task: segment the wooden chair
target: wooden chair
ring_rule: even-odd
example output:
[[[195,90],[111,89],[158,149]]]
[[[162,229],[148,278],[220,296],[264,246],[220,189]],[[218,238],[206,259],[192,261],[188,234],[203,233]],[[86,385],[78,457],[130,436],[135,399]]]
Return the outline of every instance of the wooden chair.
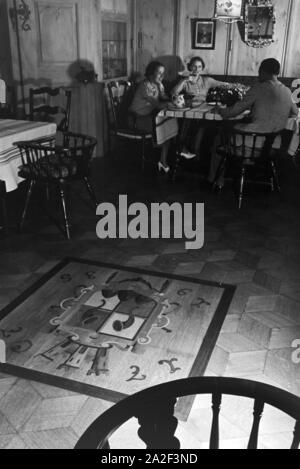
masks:
[[[30,107],[30,120],[37,121],[56,122],[58,125],[58,131],[65,132],[69,130],[70,115],[71,107],[72,91],[59,88],[54,89],[47,87],[43,87],[36,89],[30,89],[29,105]]]
[[[219,449],[220,445],[219,428],[219,417],[221,409],[223,395],[240,396],[254,400],[254,419],[248,445],[249,450],[257,449],[258,445],[260,423],[266,403],[282,411],[296,421],[294,436],[291,449],[298,449],[300,442],[300,398],[279,389],[263,384],[250,381],[225,378],[192,378],[176,381],[150,388],[127,398],[115,405],[96,420],[87,430],[76,445],[76,449],[110,449],[109,439],[115,431],[132,418],[137,418],[140,426],[138,433],[139,437],[146,443],[147,449],[180,449],[180,441],[174,436],[179,422],[174,415],[175,408],[177,399],[181,397],[212,394],[212,407],[213,419],[210,440],[210,449]]]
[[[47,138],[29,142],[20,142],[16,143],[20,150],[22,161],[22,166],[19,173],[20,177],[26,179],[29,185],[24,208],[21,220],[20,227],[23,228],[26,218],[33,190],[36,185],[42,185],[46,188],[47,201],[50,201],[49,190],[53,185],[59,192],[63,212],[65,233],[68,239],[71,239],[70,226],[67,208],[66,190],[73,182],[78,180],[83,182],[93,203],[93,208],[98,206],[97,200],[89,178],[91,161],[97,141],[94,137],[66,132],[63,135],[63,146],[57,146],[52,144]]]
[[[146,143],[152,143],[153,139],[153,135],[140,131],[136,128],[136,115],[128,111],[134,95],[134,91],[130,82],[124,81],[112,81],[107,84],[109,101],[108,106],[109,119],[111,123],[111,130],[113,135],[118,139],[135,143],[139,145],[141,153],[143,171],[145,167],[146,157]],[[129,117],[132,122],[132,128],[129,128],[128,119]]]
[[[240,210],[242,207],[244,194],[244,190],[246,182],[259,183],[268,184],[274,193],[275,189],[279,192],[281,191],[277,169],[277,164],[278,151],[272,148],[276,139],[281,137],[282,132],[274,133],[260,133],[246,132],[234,129],[229,130],[221,133],[222,143],[217,149],[217,154],[221,156],[221,162],[216,175],[214,186],[216,186],[221,175],[224,175],[227,164],[232,164],[237,171],[239,182],[238,205]],[[262,170],[266,176],[262,182],[257,179],[247,180],[248,172],[253,171]]]

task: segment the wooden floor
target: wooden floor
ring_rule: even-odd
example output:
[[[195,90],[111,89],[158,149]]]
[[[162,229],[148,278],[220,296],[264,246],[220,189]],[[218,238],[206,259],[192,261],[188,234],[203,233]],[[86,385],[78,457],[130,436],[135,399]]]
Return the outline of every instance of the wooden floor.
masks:
[[[128,396],[153,386],[178,379],[204,375],[235,292],[235,287],[176,275],[159,274],[155,272],[72,258],[64,260],[1,312],[0,329],[6,344],[6,364],[0,364],[0,372],[66,389],[115,403]],[[180,418],[186,420],[191,410],[192,402],[182,402]]]
[[[237,211],[230,186],[222,195],[211,194],[196,174],[185,174],[182,180],[173,185],[152,175],[149,169],[147,179],[140,177],[139,166],[123,162],[117,172],[115,164],[99,163],[94,167],[95,180],[101,200],[117,202],[117,194],[128,194],[133,201],[206,202],[206,238],[204,250],[193,252],[186,252],[183,243],[160,241],[98,241],[95,236],[96,218],[82,201],[75,198],[72,211],[74,238],[70,243],[66,242],[54,226],[48,224],[48,220],[35,206],[31,214],[31,224],[23,235],[12,233],[0,241],[0,308],[4,307],[64,257],[72,256],[187,276],[237,285],[237,291],[208,368],[206,375],[240,377],[269,383],[300,395],[300,366],[292,363],[292,342],[300,337],[300,267],[299,174],[287,161],[283,168],[283,195],[270,195],[266,189],[250,190],[242,213]],[[90,423],[111,404],[104,401],[36,383],[0,375],[0,448],[71,448]],[[223,406],[221,424],[222,446],[228,448],[245,447],[252,408],[245,402],[228,399]],[[203,398],[196,400],[189,422],[180,424],[179,434],[185,448],[207,447],[211,417],[210,402]],[[268,408],[262,424],[260,448],[286,448],[292,441],[293,421]],[[128,432],[136,426],[135,422],[130,422],[122,432],[113,439],[113,447],[128,448]],[[10,212],[13,219],[23,198],[22,191],[9,197]]]

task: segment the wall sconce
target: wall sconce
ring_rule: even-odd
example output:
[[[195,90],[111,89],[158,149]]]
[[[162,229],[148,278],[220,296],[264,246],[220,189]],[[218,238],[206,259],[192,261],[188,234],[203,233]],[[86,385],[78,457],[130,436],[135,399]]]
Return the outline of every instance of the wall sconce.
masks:
[[[214,18],[218,20],[222,21],[228,24],[234,23],[235,22],[244,21],[244,0],[216,0],[215,5],[215,13]]]
[[[20,0],[21,4],[17,7],[15,1],[14,4],[15,6],[9,9],[9,15],[11,20],[12,26],[14,31],[17,31],[18,22],[20,21],[22,23],[21,26],[21,30],[26,32],[31,30],[31,26],[30,26],[29,22],[31,15],[31,11],[29,7],[25,2],[25,0]]]

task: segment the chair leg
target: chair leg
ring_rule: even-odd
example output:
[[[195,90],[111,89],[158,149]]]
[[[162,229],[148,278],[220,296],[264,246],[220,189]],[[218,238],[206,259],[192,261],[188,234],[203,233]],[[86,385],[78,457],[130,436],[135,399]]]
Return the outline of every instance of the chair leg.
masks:
[[[279,193],[281,192],[281,186],[280,188],[279,178],[276,166],[274,161],[271,161],[271,166],[273,177],[274,178],[272,178],[275,183],[276,188]]]
[[[31,180],[29,186],[26,197],[25,204],[21,219],[20,224],[20,229],[22,230],[24,226],[28,210],[32,194],[35,183],[34,180]]]
[[[241,210],[243,201],[244,187],[245,185],[246,169],[247,168],[243,167],[241,173],[240,185],[239,200],[239,210]]]
[[[70,230],[71,226],[68,219],[67,210],[66,195],[65,191],[65,187],[62,185],[61,185],[59,191],[60,189],[60,195],[63,212],[65,228],[67,239],[70,240],[71,238]]]
[[[84,177],[84,182],[88,192],[93,204],[94,204],[96,208],[96,210],[99,204],[97,200],[97,198],[94,190],[90,181],[88,177]]]
[[[142,138],[142,171],[145,172],[145,148],[146,144],[145,142],[145,138]]]
[[[224,178],[225,176],[225,172],[227,160],[227,158],[228,157],[224,156],[221,161],[217,170],[216,173],[215,179],[212,186],[213,190],[215,190],[218,186],[218,184],[220,177]]]
[[[176,155],[175,163],[172,176],[172,180],[175,184],[176,180],[178,171],[180,165],[181,157],[181,148],[177,150]]]
[[[50,200],[50,189],[49,184],[46,184],[45,188],[46,194],[46,200],[49,204]]]

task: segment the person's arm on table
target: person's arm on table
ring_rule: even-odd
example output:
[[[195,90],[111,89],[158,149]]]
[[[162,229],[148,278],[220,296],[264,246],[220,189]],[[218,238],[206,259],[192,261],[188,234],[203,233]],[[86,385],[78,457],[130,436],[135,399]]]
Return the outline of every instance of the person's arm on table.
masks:
[[[163,83],[159,82],[157,84],[159,91],[159,99],[163,102],[170,101],[170,99],[166,93],[165,90]]]
[[[233,107],[225,109],[220,109],[220,113],[221,115],[224,119],[233,118],[238,116],[247,110],[251,110],[254,103],[255,103],[257,96],[255,87],[249,90],[244,99],[235,104]]]
[[[160,104],[158,97],[153,96],[152,92],[147,83],[142,83],[139,87],[135,98],[132,106],[131,107],[131,111],[137,114],[142,115],[147,115],[151,114],[155,110],[163,109]]]
[[[181,80],[180,81],[173,89],[171,93],[172,95],[173,96],[178,96],[180,94],[184,91],[185,91],[186,85],[189,80],[189,78],[185,78]]]
[[[220,81],[215,79],[211,77],[208,77],[208,85],[209,89],[221,87],[221,88],[225,88],[230,89],[230,88],[234,88],[238,85],[236,83],[232,83]]]

